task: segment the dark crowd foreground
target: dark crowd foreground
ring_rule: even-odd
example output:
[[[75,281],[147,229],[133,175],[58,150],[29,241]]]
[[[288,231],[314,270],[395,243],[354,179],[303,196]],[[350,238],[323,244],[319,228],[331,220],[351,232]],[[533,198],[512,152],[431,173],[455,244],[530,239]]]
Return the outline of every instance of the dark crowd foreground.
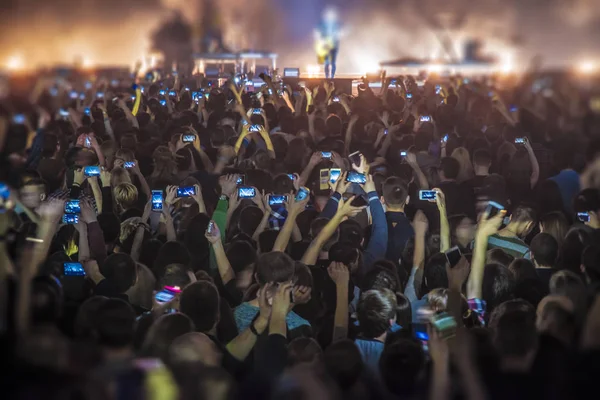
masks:
[[[264,75],[266,85],[251,92],[242,75],[234,77],[221,88],[203,81],[188,87],[176,75],[162,80],[150,75],[146,82],[39,79],[26,104],[8,101],[0,104],[0,286],[3,399],[284,399],[568,399],[597,397],[596,380],[600,373],[600,122],[587,95],[568,83],[547,84],[533,76],[516,81],[389,77],[380,93],[362,83],[357,98],[338,93],[330,81],[316,88],[290,87]]]

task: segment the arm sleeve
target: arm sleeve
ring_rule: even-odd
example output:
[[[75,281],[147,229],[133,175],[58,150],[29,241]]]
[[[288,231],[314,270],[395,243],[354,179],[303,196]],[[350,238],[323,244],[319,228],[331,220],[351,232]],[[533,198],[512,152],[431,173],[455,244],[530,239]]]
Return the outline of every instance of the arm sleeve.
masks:
[[[227,212],[228,206],[228,200],[219,199],[217,206],[213,214],[212,219],[218,227],[220,231],[221,235],[221,240],[224,241],[226,233]],[[209,265],[210,271],[215,271],[218,269],[215,255],[212,246],[210,246],[210,250]]]
[[[78,199],[80,196],[82,192],[82,190],[80,186],[78,185],[73,185],[70,189],[69,194],[69,198],[72,199]]]
[[[387,224],[384,211],[376,191],[368,192],[369,204],[372,217],[371,237],[367,246],[364,252],[363,275],[367,273],[373,263],[377,260],[385,257],[387,248],[388,230]]]
[[[90,253],[91,258],[97,261],[98,265],[102,265],[106,257],[106,247],[104,239],[103,232],[98,222],[96,221],[87,225],[88,233],[88,238]]]
[[[102,213],[112,213],[114,212],[113,205],[112,192],[111,187],[107,186],[107,187],[102,186],[101,190],[102,196]]]
[[[337,211],[339,202],[341,198],[341,194],[337,192],[333,192],[335,193],[331,196],[323,210],[319,216],[321,218],[325,218],[330,219],[334,216]]]

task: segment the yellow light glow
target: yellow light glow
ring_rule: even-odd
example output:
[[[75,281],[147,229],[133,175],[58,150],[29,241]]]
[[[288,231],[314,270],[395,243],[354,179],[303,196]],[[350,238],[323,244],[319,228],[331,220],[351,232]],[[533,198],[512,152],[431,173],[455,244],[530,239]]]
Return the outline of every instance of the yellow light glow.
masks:
[[[82,67],[87,69],[95,67],[94,66],[94,61],[87,57],[83,59],[82,63]]]
[[[314,77],[318,75],[321,71],[321,67],[318,65],[308,65],[306,68],[307,73],[309,77]]]
[[[16,71],[21,70],[24,68],[25,64],[23,57],[20,55],[13,55],[7,59],[6,64],[5,64],[7,69],[12,71]]]
[[[440,64],[430,64],[427,68],[428,72],[433,73],[439,73],[443,71],[444,66]]]
[[[360,72],[365,74],[370,73],[378,72],[381,68],[378,62],[372,60],[372,59],[367,58],[365,59],[360,61]]]
[[[588,60],[582,62],[578,65],[578,69],[580,73],[587,74],[591,74],[596,72],[598,68],[597,64],[592,61]]]

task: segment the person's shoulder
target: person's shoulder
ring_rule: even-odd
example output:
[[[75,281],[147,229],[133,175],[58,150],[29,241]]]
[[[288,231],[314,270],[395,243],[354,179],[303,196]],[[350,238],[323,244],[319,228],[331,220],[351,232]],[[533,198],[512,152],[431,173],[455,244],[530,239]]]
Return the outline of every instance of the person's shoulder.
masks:
[[[288,329],[292,330],[298,328],[302,326],[311,326],[310,322],[301,317],[297,314],[295,312],[291,311],[288,315],[286,319]]]

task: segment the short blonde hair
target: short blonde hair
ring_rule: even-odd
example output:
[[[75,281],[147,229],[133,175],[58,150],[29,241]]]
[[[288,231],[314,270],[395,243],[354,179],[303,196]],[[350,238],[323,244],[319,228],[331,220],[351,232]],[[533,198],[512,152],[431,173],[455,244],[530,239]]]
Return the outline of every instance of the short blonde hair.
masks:
[[[124,210],[128,209],[135,205],[138,199],[138,191],[134,184],[128,183],[121,183],[114,188],[114,197],[117,204],[121,206]]]

